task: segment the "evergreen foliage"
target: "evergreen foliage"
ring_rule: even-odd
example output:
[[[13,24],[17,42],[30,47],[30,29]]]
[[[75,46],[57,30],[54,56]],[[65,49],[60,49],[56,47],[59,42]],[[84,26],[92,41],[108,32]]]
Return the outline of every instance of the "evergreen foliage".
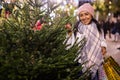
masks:
[[[3,20],[0,26],[0,80],[81,80],[85,79],[87,74],[82,74],[84,75],[79,78],[78,79],[78,74],[82,67],[75,64],[78,62],[74,62],[74,60],[77,55],[78,48],[77,44],[72,47],[71,49],[67,50],[65,49],[66,45],[62,43],[65,39],[66,33],[64,27],[65,23],[71,19],[71,17],[65,17],[55,22],[50,20],[49,14],[45,14],[45,11],[40,10],[40,9],[43,5],[40,4],[38,7],[38,3],[34,2],[31,0],[27,1],[29,2],[23,4],[23,6],[20,5],[20,2],[16,2],[17,9],[13,11],[11,16],[7,19]],[[32,30],[32,28],[37,20],[43,17],[44,17],[47,23],[42,27],[44,28],[40,31],[36,31]],[[81,46],[81,48],[84,44],[84,42]],[[47,24],[50,22],[52,24]]]

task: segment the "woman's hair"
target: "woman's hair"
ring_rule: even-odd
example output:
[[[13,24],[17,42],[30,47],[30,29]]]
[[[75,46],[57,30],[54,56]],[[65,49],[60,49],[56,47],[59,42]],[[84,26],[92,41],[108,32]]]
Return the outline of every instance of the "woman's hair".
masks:
[[[97,30],[98,28],[99,33],[102,33],[100,24],[98,22],[96,19],[92,18],[92,21],[96,24]],[[78,26],[80,22],[80,20],[76,22],[73,29],[75,35],[76,37],[76,33],[78,32]]]
[[[97,30],[98,28],[99,33],[102,33],[100,24],[99,24],[97,20],[93,18],[92,21],[96,24]]]

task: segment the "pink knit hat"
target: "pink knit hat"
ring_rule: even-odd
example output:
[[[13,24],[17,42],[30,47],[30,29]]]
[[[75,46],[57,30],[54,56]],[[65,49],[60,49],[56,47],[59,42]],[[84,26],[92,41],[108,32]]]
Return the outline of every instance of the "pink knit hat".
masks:
[[[79,7],[77,13],[78,16],[80,13],[80,12],[85,11],[89,12],[93,17],[94,15],[94,9],[91,5],[90,3],[85,3]]]

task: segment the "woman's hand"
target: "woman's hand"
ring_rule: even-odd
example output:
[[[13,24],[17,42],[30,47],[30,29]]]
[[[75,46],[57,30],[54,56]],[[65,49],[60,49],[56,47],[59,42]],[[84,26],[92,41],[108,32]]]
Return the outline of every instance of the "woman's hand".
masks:
[[[106,48],[107,47],[101,47],[102,55],[105,55],[107,53]]]

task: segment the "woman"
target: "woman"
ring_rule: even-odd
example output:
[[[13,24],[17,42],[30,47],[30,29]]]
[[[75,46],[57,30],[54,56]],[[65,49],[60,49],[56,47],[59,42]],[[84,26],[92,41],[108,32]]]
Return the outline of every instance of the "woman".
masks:
[[[82,72],[84,72],[89,68],[90,68],[91,78],[91,80],[98,80],[96,76],[98,70],[101,65],[101,64],[103,60],[103,56],[106,52],[106,43],[104,37],[105,36],[102,36],[101,30],[99,24],[98,26],[98,22],[94,19],[94,10],[92,6],[88,3],[85,3],[79,7],[78,10],[77,14],[78,14],[80,22],[79,23],[77,27],[76,28],[75,32],[75,36],[79,38],[78,42],[79,41],[84,37],[82,37],[80,36],[84,36],[85,40],[86,38],[86,42],[85,45],[82,50],[81,52],[75,60],[77,60],[79,64],[85,63],[81,66],[83,66]]]

